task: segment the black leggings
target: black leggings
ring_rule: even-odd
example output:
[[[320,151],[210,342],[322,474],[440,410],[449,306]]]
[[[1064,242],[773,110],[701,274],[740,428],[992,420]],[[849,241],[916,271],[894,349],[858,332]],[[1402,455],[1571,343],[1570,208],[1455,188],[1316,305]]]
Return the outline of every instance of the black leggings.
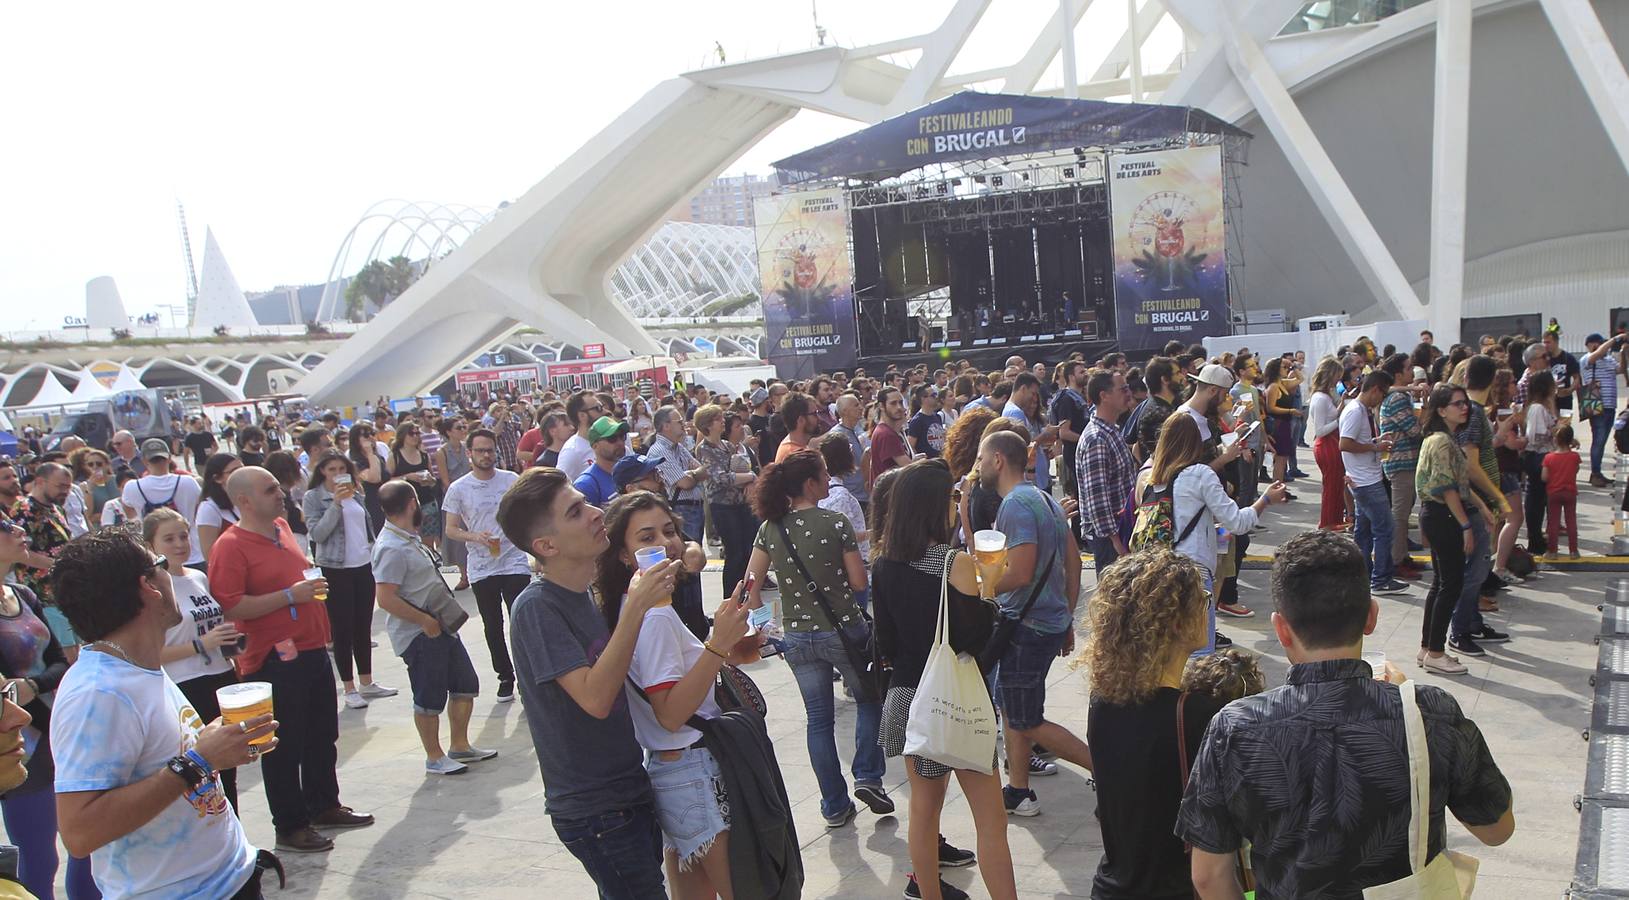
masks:
[[[1544,454],[1527,451],[1523,453],[1523,470],[1527,477],[1526,493],[1523,501],[1528,537],[1528,550],[1535,555],[1544,553],[1549,546],[1544,531],[1547,512],[1547,489],[1542,477],[1542,462]]]
[[[1422,499],[1421,508],[1421,529],[1430,547],[1432,570],[1432,582],[1425,599],[1421,646],[1434,653],[1443,653],[1451,619],[1462,590],[1467,561],[1463,543],[1464,532],[1446,504]]]
[[[511,607],[519,595],[530,583],[530,576],[523,574],[492,575],[471,584],[482,621],[484,635],[491,655],[493,667],[500,683],[512,684],[515,680],[515,673],[505,639],[504,610]]]
[[[221,715],[215,691],[220,687],[239,682],[234,669],[222,673],[205,675],[182,682],[177,685],[203,723],[208,725]],[[219,769],[222,788],[235,812],[238,807],[236,768]]]
[[[355,674],[371,678],[371,630],[375,600],[375,584],[370,564],[358,567],[346,568],[322,566],[323,576],[328,582],[327,608],[331,626],[334,659],[341,681],[353,681],[353,659]]]

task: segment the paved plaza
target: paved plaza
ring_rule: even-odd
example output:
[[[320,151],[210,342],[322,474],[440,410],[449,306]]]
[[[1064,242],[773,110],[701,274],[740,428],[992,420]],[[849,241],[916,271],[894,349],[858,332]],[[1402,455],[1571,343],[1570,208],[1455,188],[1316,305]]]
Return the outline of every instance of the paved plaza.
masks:
[[[336,850],[319,855],[284,854],[290,885],[279,897],[431,898],[594,897],[589,879],[556,837],[543,808],[542,786],[520,703],[495,704],[479,624],[471,620],[462,633],[485,680],[471,729],[476,744],[501,750],[501,756],[459,777],[427,777],[411,719],[405,671],[384,640],[382,611],[375,620],[377,677],[404,694],[341,713],[340,778],[344,802],[378,816],[374,827],[336,834]],[[1571,875],[1579,821],[1571,800],[1582,787],[1587,746],[1580,736],[1589,719],[1589,690],[1602,597],[1612,574],[1555,571],[1508,592],[1492,621],[1516,636],[1511,644],[1493,646],[1465,678],[1422,677],[1448,688],[1485,733],[1495,756],[1515,788],[1517,832],[1507,846],[1481,850],[1459,825],[1450,825],[1450,843],[1482,857],[1478,898],[1560,897]],[[818,813],[818,791],[803,743],[804,711],[788,667],[768,660],[749,669],[768,697],[769,724],[796,813],[806,872],[805,897],[880,898],[900,896],[909,868],[903,812],[908,806],[903,767],[891,759],[887,781],[902,814],[880,818],[863,811],[853,825],[828,833]],[[1034,780],[1043,808],[1038,818],[1011,818],[1009,835],[1023,898],[1087,897],[1101,847],[1093,792],[1084,774],[1065,765],[1058,776]],[[1281,683],[1287,663],[1269,629],[1266,570],[1254,569],[1243,575],[1242,596],[1259,612],[1254,619],[1224,621],[1221,627],[1241,645],[1261,654],[1270,684]],[[1417,648],[1423,586],[1403,596],[1381,598],[1382,614],[1373,644],[1405,663]],[[1311,526],[1316,516],[1316,480],[1297,482],[1299,501],[1270,513],[1250,552],[1269,556],[1276,544]],[[1086,721],[1086,673],[1058,664],[1049,685],[1048,713],[1081,733]],[[1585,487],[1579,504],[1584,553],[1603,554],[1608,540],[1609,492]],[[248,768],[242,781],[242,812],[251,840],[269,848],[274,836],[257,770]],[[972,819],[953,784],[942,829],[957,846],[974,846]],[[839,746],[851,745],[853,707],[838,699]],[[982,897],[976,868],[948,873],[947,879]],[[709,597],[716,603],[719,575],[705,574]],[[474,617],[474,599],[465,591],[459,597]]]

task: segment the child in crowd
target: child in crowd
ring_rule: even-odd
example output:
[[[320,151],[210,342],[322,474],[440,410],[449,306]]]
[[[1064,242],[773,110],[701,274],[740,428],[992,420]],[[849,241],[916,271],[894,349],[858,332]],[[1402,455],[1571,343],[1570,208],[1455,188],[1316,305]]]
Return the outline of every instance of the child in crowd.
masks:
[[[1182,681],[1182,691],[1210,695],[1225,704],[1242,698],[1260,693],[1265,689],[1265,676],[1261,671],[1254,655],[1235,647],[1229,647],[1210,655],[1191,659],[1185,669]]]
[[[1555,431],[1555,449],[1544,456],[1542,463],[1542,477],[1547,491],[1547,533],[1549,537],[1548,551],[1544,558],[1550,562],[1558,558],[1561,516],[1565,514],[1565,530],[1568,538],[1570,557],[1577,560],[1580,556],[1577,539],[1577,476],[1581,461],[1572,427],[1565,424]]]
[[[118,470],[116,477],[116,482],[118,490],[114,497],[105,502],[100,512],[100,522],[102,527],[109,527],[124,524],[127,518],[126,511],[122,501],[122,492],[127,482],[135,480],[137,476],[128,468]]]

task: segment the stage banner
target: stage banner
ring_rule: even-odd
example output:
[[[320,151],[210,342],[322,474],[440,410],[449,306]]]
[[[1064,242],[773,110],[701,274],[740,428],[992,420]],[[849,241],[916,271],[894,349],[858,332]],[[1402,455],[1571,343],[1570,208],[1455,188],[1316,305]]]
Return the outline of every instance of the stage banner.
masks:
[[[848,212],[842,189],[826,189],[761,197],[755,201],[755,219],[761,289],[767,335],[765,357],[784,379],[847,368],[855,362],[857,332],[853,302],[853,280],[847,245]]]
[[[1202,338],[1231,332],[1224,247],[1223,190],[1220,146],[1110,155],[1109,172],[1114,245],[1116,334],[1120,349],[1133,351],[1157,348],[1171,339],[1197,344]]]

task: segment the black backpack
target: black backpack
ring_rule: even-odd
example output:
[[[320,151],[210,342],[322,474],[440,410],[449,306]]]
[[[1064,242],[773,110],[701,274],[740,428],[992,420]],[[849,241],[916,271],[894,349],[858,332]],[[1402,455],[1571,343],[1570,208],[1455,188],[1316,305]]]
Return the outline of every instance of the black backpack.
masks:
[[[184,476],[177,475],[175,484],[170,495],[167,499],[155,502],[145,494],[141,487],[139,479],[136,483],[138,493],[144,501],[141,514],[144,519],[149,514],[161,508],[179,511],[174,502],[179,489],[180,478]]]

